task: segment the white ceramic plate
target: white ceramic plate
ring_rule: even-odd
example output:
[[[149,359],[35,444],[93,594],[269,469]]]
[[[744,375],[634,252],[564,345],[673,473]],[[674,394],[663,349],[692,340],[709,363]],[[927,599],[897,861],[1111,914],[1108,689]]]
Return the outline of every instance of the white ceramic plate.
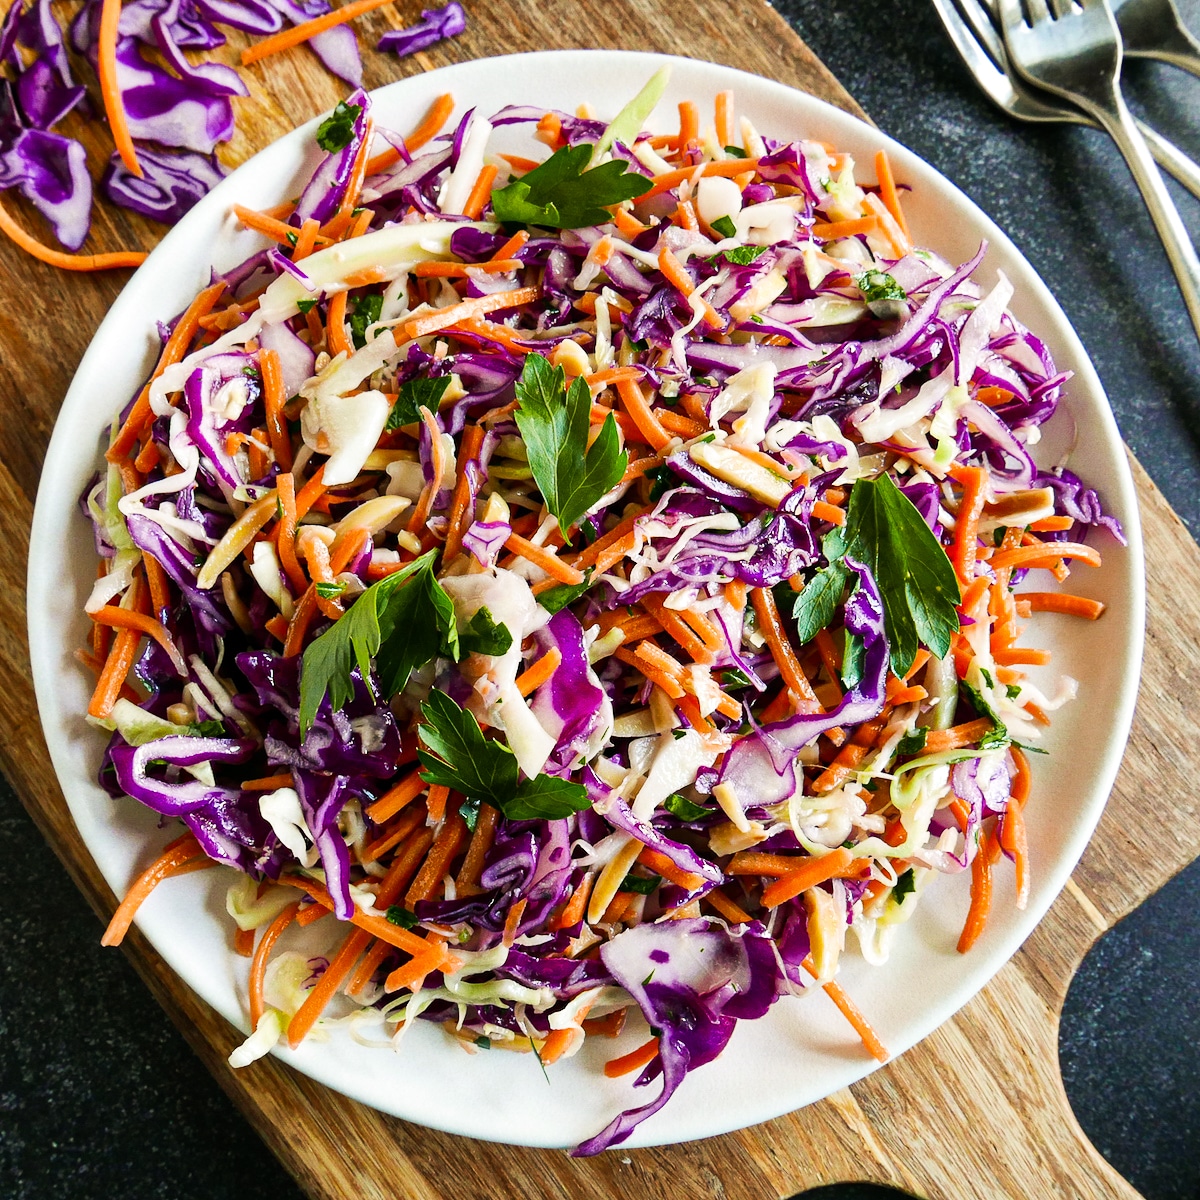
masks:
[[[1047,743],[1053,755],[1035,758],[1035,793],[1027,812],[1034,887],[1026,910],[1014,909],[1010,872],[1001,869],[992,918],[975,950],[963,957],[954,948],[969,900],[966,876],[936,881],[883,968],[870,968],[854,953],[847,954],[841,979],[894,1055],[909,1048],[953,1014],[1009,959],[1060,891],[1099,818],[1123,752],[1133,709],[1143,636],[1142,546],[1133,486],[1116,426],[1093,368],[1053,296],[1003,233],[962,193],[909,151],[839,110],[774,82],[722,67],[678,58],[667,93],[651,123],[670,129],[677,102],[690,97],[709,113],[717,91],[734,88],[738,106],[767,136],[820,138],[854,154],[870,180],[873,153],[886,145],[898,179],[913,186],[904,203],[916,240],[955,262],[967,259],[985,238],[991,248],[977,277],[988,287],[999,267],[1016,283],[1015,313],[1047,342],[1059,366],[1074,371],[1065,405],[1038,454],[1048,464],[1076,437],[1071,464],[1121,520],[1130,544],[1123,551],[1103,534],[1104,566],[1078,570],[1071,583],[1109,605],[1099,625],[1046,615],[1035,619],[1029,643],[1054,647],[1056,669],[1082,680],[1080,699],[1059,714]],[[158,345],[154,322],[179,312],[208,281],[210,264],[226,269],[262,245],[227,216],[234,201],[262,208],[295,194],[315,163],[314,121],[264,151],[231,175],[170,232],[118,298],[86,354],[63,406],[47,455],[35,513],[29,579],[29,636],[39,708],[53,763],[81,835],[111,887],[119,895],[166,841],[153,815],[131,801],[112,802],[94,781],[104,741],[82,721],[92,682],[70,657],[88,629],[82,609],[94,571],[91,532],[76,503],[99,461],[104,428],[152,368]],[[411,1121],[466,1135],[521,1144],[567,1147],[592,1134],[645,1094],[601,1072],[615,1045],[603,1038],[543,1076],[532,1056],[463,1052],[438,1028],[418,1022],[399,1053],[354,1044],[343,1029],[280,1055],[296,1068],[355,1099]],[[637,1129],[628,1146],[661,1144],[708,1136],[759,1122],[820,1099],[875,1067],[825,996],[781,1000],[761,1021],[741,1023],[722,1058],[690,1075],[665,1109]],[[436,95],[451,91],[461,112],[475,104],[487,115],[512,102],[570,110],[587,100],[609,118],[665,60],[650,54],[577,51],[542,53],[468,63],[395,83],[374,94],[376,120],[401,131],[413,128]],[[244,1030],[246,960],[233,956],[218,871],[171,880],[144,904],[137,922],[177,975],[226,1018]],[[636,1030],[619,1047],[636,1045]]]

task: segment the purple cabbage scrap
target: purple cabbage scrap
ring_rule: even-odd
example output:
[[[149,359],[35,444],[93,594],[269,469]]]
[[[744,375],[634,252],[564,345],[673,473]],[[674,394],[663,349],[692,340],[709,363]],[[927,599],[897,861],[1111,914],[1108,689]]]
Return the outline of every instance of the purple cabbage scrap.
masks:
[[[368,116],[371,102],[366,93],[359,89],[347,98],[346,105],[360,109],[354,123],[353,135],[344,147],[326,154],[303,191],[289,222],[298,227],[311,218],[323,224],[337,212],[353,174],[354,164],[367,132]]]
[[[339,24],[308,39],[307,45],[329,71],[356,89],[362,84],[362,64],[354,31],[346,24]],[[328,0],[267,0],[275,9],[295,26],[332,11]]]
[[[348,778],[343,775],[315,774],[297,769],[292,772],[300,806],[326,876],[326,887],[333,901],[333,913],[339,920],[348,921],[353,916],[355,908],[350,892],[350,861],[347,846],[339,830],[337,819],[349,798],[347,791]]]
[[[379,40],[377,49],[384,52],[393,52],[401,58],[426,49],[438,42],[460,34],[466,29],[466,16],[462,5],[456,0],[451,0],[441,9],[422,10],[420,21],[404,29],[386,33]]]
[[[86,153],[81,143],[41,129],[21,130],[0,155],[0,189],[15,187],[32,203],[51,225],[59,241],[70,251],[79,250],[89,231],[92,196],[92,183],[86,167]]]
[[[174,152],[152,149],[144,145],[138,148],[137,155],[143,174],[140,179],[127,169],[118,155],[114,153],[102,177],[101,185],[106,195],[115,203],[149,218],[168,224],[175,223],[224,178],[225,173],[215,156],[186,151]]]
[[[553,616],[550,622],[535,634],[540,655],[557,650],[561,656],[560,664],[547,683],[535,692],[531,707],[534,715],[545,730],[555,736],[556,744],[544,769],[549,773],[567,773],[582,756],[586,758],[590,739],[602,728],[611,728],[611,703],[589,664],[583,628],[578,619],[569,609],[563,608]]]
[[[663,1090],[649,1103],[626,1111],[572,1152],[576,1156],[591,1156],[626,1140],[637,1125],[664,1107],[689,1071],[713,1060],[725,1049],[737,1020],[761,1018],[778,996],[778,969],[772,945],[757,922],[738,935],[702,918],[636,926],[601,946],[600,959],[618,985],[631,994],[651,1027],[659,1032],[659,1054],[636,1079],[634,1087],[643,1087],[662,1074]]]

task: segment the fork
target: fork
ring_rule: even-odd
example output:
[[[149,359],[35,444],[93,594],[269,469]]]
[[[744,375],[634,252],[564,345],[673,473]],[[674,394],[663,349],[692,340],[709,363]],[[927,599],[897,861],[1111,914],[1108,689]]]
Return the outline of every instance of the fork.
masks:
[[[1054,15],[1048,10],[1046,0],[1027,0],[1029,20],[1022,13],[1021,0],[998,0],[1002,29],[1010,62],[1026,80],[1083,109],[1109,133],[1129,165],[1166,250],[1196,333],[1200,337],[1200,264],[1185,227],[1121,94],[1122,45],[1116,21],[1104,0],[1053,0]]]
[[[1132,56],[1156,58],[1200,76],[1200,42],[1185,26],[1173,0],[1110,0],[1124,44],[1125,54]]]
[[[1064,122],[1098,128],[1097,123],[1077,108],[1052,102],[1047,93],[1035,94],[1012,70],[1000,35],[990,16],[977,0],[959,0],[957,9],[953,0],[931,0],[955,49],[980,88],[997,107],[1016,119],[1039,123]],[[1138,127],[1156,160],[1193,194],[1200,198],[1200,166],[1171,142],[1139,121]]]

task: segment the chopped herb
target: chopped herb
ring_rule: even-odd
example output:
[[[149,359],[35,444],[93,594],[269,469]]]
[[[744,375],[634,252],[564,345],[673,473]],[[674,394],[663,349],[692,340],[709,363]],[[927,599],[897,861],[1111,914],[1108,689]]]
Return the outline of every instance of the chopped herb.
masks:
[[[711,226],[713,230],[719,233],[724,237],[728,238],[735,237],[737,233],[736,227],[731,219],[728,215],[724,215],[711,222]]]
[[[316,582],[315,587],[316,595],[325,599],[336,599],[342,595],[346,590],[346,584],[338,582]]]
[[[489,1050],[492,1048],[492,1043],[490,1038],[484,1035],[480,1035],[474,1039],[473,1044],[480,1049]]]
[[[689,800],[685,797],[677,793],[668,797],[662,804],[665,809],[679,820],[686,823],[693,823],[711,815],[710,810]]]
[[[673,739],[678,740],[686,736],[686,732],[684,729],[678,728],[672,730]]]
[[[1019,696],[1022,690],[1021,685],[1015,684],[1006,685],[1006,694],[1008,699],[1012,700],[1016,700]]]
[[[990,704],[979,691],[964,682],[960,682],[960,688],[980,716],[991,720],[993,728],[977,741],[980,749],[990,749],[1007,745],[1010,740],[1006,726],[999,718]]]
[[[387,921],[392,924],[408,930],[415,928],[419,922],[417,917],[414,913],[400,905],[392,905],[387,909],[386,916]]]
[[[419,408],[425,407],[432,413],[436,413],[442,398],[450,385],[451,379],[447,375],[429,378],[421,377],[406,381],[401,384],[398,397],[389,414],[384,431],[392,431],[421,420]]]
[[[725,146],[723,148],[726,154],[734,158],[743,159],[747,158],[747,154],[745,150],[739,147],[733,146]]]
[[[421,707],[423,722],[418,728],[419,743],[418,754],[425,782],[459,791],[468,798],[489,803],[510,820],[559,819],[586,808],[591,804],[584,786],[544,774],[520,781],[516,756],[506,744],[485,738],[474,716],[442,692],[433,691]]]
[[[646,471],[646,477],[652,481],[649,497],[651,501],[657,500],[678,483],[678,478],[670,467],[665,464],[659,467],[653,468]]]
[[[548,612],[552,615],[571,604],[586,592],[591,585],[591,568],[585,572],[585,579],[577,585],[559,584],[540,593],[537,598],[538,603]],[[585,524],[584,529],[591,528]]]
[[[767,247],[763,246],[740,246],[721,251],[721,255],[730,263],[736,265],[747,265],[755,260],[766,251]]]
[[[318,301],[313,297],[308,299],[297,300],[296,305],[300,313],[306,315],[315,307]]]
[[[995,684],[992,675],[985,669],[981,667],[980,669],[980,673],[986,685],[990,688],[994,688]]]
[[[290,231],[285,233],[286,239],[290,246],[295,247],[298,241],[298,234]]]
[[[996,548],[1000,548],[1007,533],[1007,528],[1003,526],[998,526],[993,532],[993,543]]]
[[[318,128],[316,135],[317,144],[324,150],[331,153],[344,149],[353,140],[356,123],[363,110],[362,106],[349,104],[340,100],[330,116],[324,120]]]
[[[477,799],[464,799],[459,806],[459,814],[469,832],[474,833],[477,824],[481,802]]]
[[[512,647],[513,637],[506,624],[495,621],[487,606],[482,606],[474,615],[466,628],[460,631],[460,645],[462,654],[475,653],[491,655],[502,655]]]
[[[906,896],[915,892],[915,878],[913,869],[908,867],[897,879],[892,892],[892,897],[897,904],[902,904]]]
[[[206,737],[221,737],[225,735],[226,730],[223,722],[219,720],[206,720],[199,722],[194,722],[188,725],[187,732],[193,736]]]
[[[863,676],[865,653],[865,646],[863,638],[857,634],[853,634],[847,629],[845,635],[841,676],[845,688],[853,688],[860,682]]]
[[[356,348],[362,348],[366,343],[366,331],[371,325],[380,320],[384,295],[380,292],[359,295],[354,302],[354,309],[348,320],[352,336],[353,343]]]
[[[879,300],[908,300],[908,293],[885,271],[866,271],[853,281],[869,304]]]
[[[615,418],[610,414],[606,417],[600,431],[589,447],[591,394],[583,377],[576,377],[567,389],[563,368],[552,366],[541,354],[528,354],[516,390],[518,405],[514,416],[527,450],[530,469],[549,511],[556,517],[563,535],[620,481],[628,463],[627,453],[621,449]]]
[[[608,207],[639,196],[650,190],[650,180],[640,173],[628,172],[624,160],[616,159],[587,170],[593,151],[591,143],[562,147],[542,164],[492,194],[494,218],[509,227],[534,225],[554,229],[572,229],[600,224],[611,219]]]
[[[648,895],[654,892],[661,882],[661,877],[645,877],[629,874],[625,878],[618,889],[620,891],[644,895]]]
[[[907,756],[919,754],[924,750],[927,739],[928,730],[924,728],[915,728],[903,736],[898,743],[896,749],[896,754],[900,756]]]
[[[751,680],[741,671],[735,668],[726,670],[721,673],[720,679],[722,688],[727,692],[739,690],[752,686]]]

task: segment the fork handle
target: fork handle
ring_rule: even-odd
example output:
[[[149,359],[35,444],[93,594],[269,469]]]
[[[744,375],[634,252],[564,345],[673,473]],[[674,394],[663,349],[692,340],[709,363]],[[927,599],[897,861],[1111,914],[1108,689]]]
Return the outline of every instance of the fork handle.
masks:
[[[1157,163],[1170,174],[1193,195],[1200,199],[1200,165],[1181,150],[1173,143],[1139,120],[1136,125]]]
[[[1173,269],[1196,333],[1200,338],[1200,263],[1185,226],[1154,163],[1152,155],[1121,95],[1116,79],[1102,101],[1082,96],[1076,98],[1089,114],[1106,129],[1125,158],[1144,199]]]
[[[1166,30],[1159,28],[1142,30],[1139,24],[1134,24],[1128,29],[1122,24],[1122,31],[1125,55],[1159,60],[1183,69],[1195,75],[1200,75],[1200,41],[1183,24],[1176,11],[1174,19]]]

